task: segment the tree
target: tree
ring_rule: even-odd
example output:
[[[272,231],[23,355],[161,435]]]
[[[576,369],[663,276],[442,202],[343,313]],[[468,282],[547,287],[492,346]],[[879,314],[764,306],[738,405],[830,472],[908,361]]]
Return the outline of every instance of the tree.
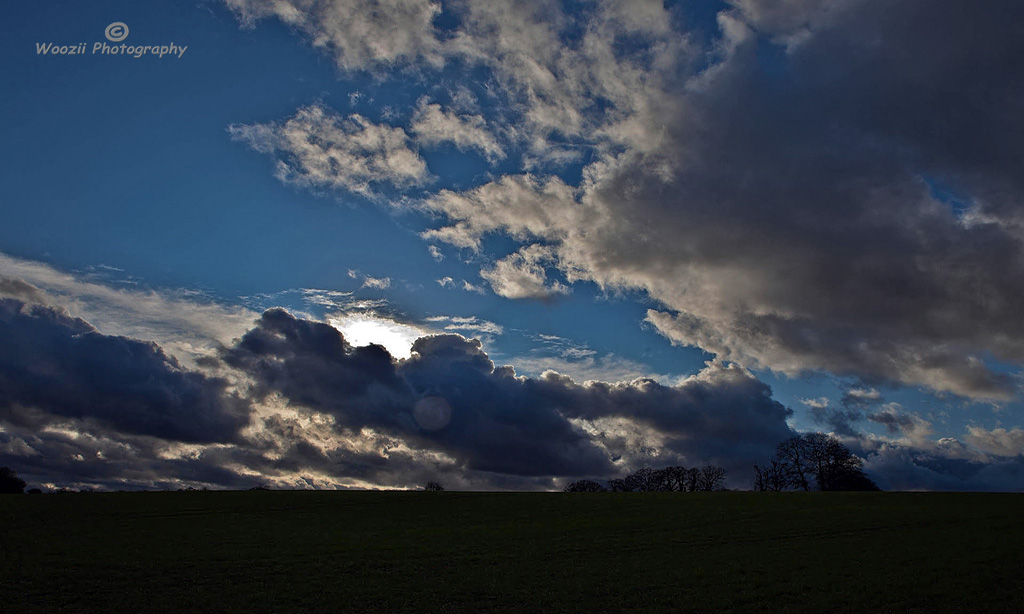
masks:
[[[808,448],[808,443],[803,436],[798,435],[782,442],[777,446],[775,458],[782,466],[786,474],[789,485],[809,492],[811,485],[810,478],[813,474],[813,469]]]
[[[565,492],[605,492],[607,489],[597,482],[592,480],[585,479],[572,482],[565,487]]]
[[[844,491],[879,491],[882,489],[859,468],[856,469],[848,471],[840,475],[835,482],[836,486],[835,490]]]
[[[430,481],[425,484],[424,490],[428,492],[440,492],[444,491],[444,487],[439,483],[434,481]]]
[[[0,467],[0,494],[23,494],[26,482],[18,477],[14,470],[7,467]]]
[[[851,451],[836,438],[820,433],[812,433],[804,436],[808,443],[811,458],[816,469],[815,478],[818,489],[823,491],[844,490],[881,490],[862,472],[862,460],[853,455]]]
[[[771,466],[763,469],[755,466],[755,487],[759,490],[781,490],[786,486],[809,491],[812,484],[820,491],[849,490],[881,490],[862,472],[862,461],[835,437],[822,433],[809,433],[791,438],[779,444]],[[786,484],[778,484],[783,475]]]
[[[687,492],[687,482],[688,468],[681,466],[672,466],[663,468],[666,490],[678,492]]]
[[[631,492],[632,490],[629,483],[624,479],[618,478],[620,479],[613,479],[609,481],[609,490],[613,492]]]
[[[685,479],[686,483],[686,492],[696,492],[699,488],[701,473],[700,469],[696,468],[691,468],[686,471],[686,475]]]
[[[713,465],[706,465],[700,469],[699,489],[703,491],[711,491],[719,489],[724,481],[726,470],[721,467]]]
[[[627,484],[631,487],[630,490],[634,490],[642,492],[655,492],[667,490],[666,480],[666,476],[663,470],[657,470],[650,468],[641,468],[626,478]]]
[[[769,491],[778,492],[784,490],[788,483],[786,472],[783,466],[778,460],[772,459],[766,467],[760,467],[754,464],[755,476],[755,489],[762,492]]]

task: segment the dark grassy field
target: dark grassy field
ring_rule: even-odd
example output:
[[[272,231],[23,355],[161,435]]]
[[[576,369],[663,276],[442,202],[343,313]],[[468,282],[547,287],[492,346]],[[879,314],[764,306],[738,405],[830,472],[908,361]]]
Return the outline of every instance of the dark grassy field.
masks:
[[[1024,612],[1024,495],[859,493],[562,494],[346,492],[188,492],[1,496],[0,611],[137,612],[194,611],[490,611],[901,612]]]

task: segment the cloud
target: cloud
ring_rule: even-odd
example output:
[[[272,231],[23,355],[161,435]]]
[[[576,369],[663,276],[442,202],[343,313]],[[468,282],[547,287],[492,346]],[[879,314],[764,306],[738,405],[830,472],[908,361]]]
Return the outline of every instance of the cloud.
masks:
[[[345,307],[351,300],[352,292],[347,292],[331,290],[302,288],[301,292],[305,301],[322,307],[335,308]]]
[[[338,427],[355,430],[370,428],[420,443],[427,442],[464,463],[467,469],[524,475],[600,472],[609,470],[608,462],[592,444],[551,407],[531,404],[510,371],[497,369],[480,349],[479,341],[468,341],[457,335],[423,336],[412,345],[413,357],[399,364],[380,346],[350,347],[338,330],[323,324],[296,319],[280,309],[265,312],[259,324],[223,355],[226,363],[251,375],[257,381],[253,392],[259,397],[278,392],[295,404],[332,415]],[[423,429],[417,422],[414,407],[427,396],[440,397],[450,406],[450,422],[442,429]]]
[[[800,402],[809,407],[818,410],[825,409],[829,407],[829,401],[827,397],[820,397],[812,399],[810,398],[804,399],[800,399]]]
[[[851,408],[856,407],[860,408],[880,403],[882,400],[881,394],[875,389],[863,389],[854,387],[845,390],[840,402],[846,407]]]
[[[887,428],[890,434],[900,433],[913,441],[921,441],[932,434],[931,424],[918,416],[904,411],[898,403],[889,403],[884,406],[882,410],[867,414],[867,418],[872,421],[883,425]]]
[[[500,335],[504,333],[504,328],[499,324],[473,316],[468,317],[452,316],[433,316],[425,318],[425,322],[443,324],[445,330],[466,332],[473,334]]]
[[[876,442],[868,446],[868,451],[859,452],[865,459],[864,468],[883,489],[892,490],[998,491],[1021,491],[1024,474],[1024,462],[1021,457],[1001,457],[989,458],[970,449],[956,439],[943,439],[926,446],[912,446],[898,443]]]
[[[1016,6],[938,4],[914,0],[893,9],[879,0],[772,3],[737,2],[718,14],[719,35],[704,48],[663,3],[597,3],[584,19],[548,4],[468,2],[447,7],[457,25],[420,38],[422,20],[406,23],[415,51],[387,55],[412,70],[435,70],[439,56],[490,75],[500,114],[485,118],[522,153],[523,167],[541,174],[508,174],[462,192],[445,190],[424,196],[419,206],[445,218],[423,238],[479,250],[486,234],[506,234],[529,248],[540,243],[569,281],[645,291],[657,304],[646,319],[671,341],[712,352],[722,359],[790,375],[819,370],[878,384],[914,386],[980,400],[1007,401],[1019,393],[1014,378],[991,367],[985,356],[1018,366],[1024,362],[1020,287],[1023,280],[1020,203],[1024,192],[1016,162],[1024,156],[1024,128],[1014,103],[1024,90],[1024,73],[1009,60],[1024,52]],[[284,2],[266,12],[326,40],[362,40],[336,24],[348,6],[330,4],[308,12]],[[512,297],[547,294],[537,269],[521,253],[488,270],[499,294]],[[543,156],[571,150],[588,152],[579,184],[544,174]],[[983,41],[964,39],[968,32],[987,32]],[[330,187],[330,171],[318,183]]]
[[[362,287],[374,289],[388,289],[391,285],[391,279],[387,277],[381,278],[377,278],[366,276],[363,281]]]
[[[256,151],[278,156],[276,175],[281,181],[316,190],[323,189],[341,190],[373,198],[384,184],[401,190],[426,184],[431,179],[426,164],[410,146],[409,138],[402,128],[373,123],[361,115],[353,114],[344,118],[320,105],[311,105],[298,110],[295,115],[282,123],[241,125],[233,124],[228,129],[233,139],[245,142]]]
[[[534,244],[520,249],[515,253],[498,261],[493,268],[481,270],[480,275],[489,282],[494,293],[505,298],[519,299],[523,298],[544,299],[570,292],[568,286],[557,281],[547,284],[546,264],[553,259],[553,251],[545,246]]]
[[[487,129],[486,120],[480,115],[459,115],[453,112],[442,110],[441,105],[436,103],[428,103],[426,97],[420,100],[412,119],[410,130],[415,136],[419,144],[426,146],[433,146],[444,143],[452,143],[461,151],[473,149],[478,151],[489,161],[493,162],[505,158],[505,153],[495,137]]]
[[[516,356],[510,359],[520,372],[540,375],[547,371],[553,371],[570,376],[574,380],[580,382],[594,381],[617,382],[629,382],[639,379],[651,379],[660,383],[669,384],[675,383],[682,379],[679,375],[652,373],[652,369],[647,365],[612,354],[597,355],[596,351],[592,350],[575,353],[570,351],[558,356],[552,356],[537,352]]]
[[[400,61],[421,60],[437,66],[443,62],[432,21],[440,12],[440,3],[411,0],[279,0],[269,3],[256,0],[224,0],[246,26],[253,27],[257,20],[275,16],[286,24],[304,32],[314,46],[328,50],[340,69],[384,69]]]
[[[237,306],[226,306],[211,301],[199,300],[188,292],[180,290],[160,291],[116,288],[55,269],[43,263],[19,259],[0,253],[0,295],[65,310],[72,316],[86,320],[101,333],[154,341],[185,365],[192,365],[197,358],[212,355],[218,346],[229,343],[250,328],[259,313]]]
[[[721,464],[729,469],[732,486],[748,487],[750,465],[770,457],[777,442],[794,434],[786,422],[792,412],[771,398],[771,389],[739,365],[713,362],[696,375],[668,384],[648,379],[580,382],[551,370],[536,377],[518,377],[512,367],[496,366],[477,341],[452,334],[422,336],[411,341],[410,356],[402,361],[377,344],[357,347],[333,326],[270,308],[244,335],[220,349],[221,365],[205,358],[199,370],[184,368],[152,342],[105,334],[54,306],[7,297],[0,301],[0,459],[35,484],[84,488],[248,487],[261,484],[292,488],[408,487],[439,479],[453,488],[556,489],[565,478],[616,476],[643,466]],[[953,439],[929,440],[929,425],[891,403],[872,415],[878,422],[895,424],[902,438],[889,440],[868,436],[847,438],[877,480],[890,488],[1020,489],[1019,430],[969,428],[967,445]],[[497,332],[493,324],[479,318],[435,317],[438,324]],[[39,298],[47,295],[25,282],[4,281],[4,291]],[[551,335],[554,348],[579,348]],[[578,352],[579,363],[595,358]]]
[[[874,436],[858,435],[845,438],[845,442],[865,461],[864,468],[882,488],[888,490],[1004,491],[1024,491],[1024,457],[1018,429],[1012,430],[997,428],[990,431],[969,425],[963,441],[951,437],[933,438],[931,426],[929,422],[891,402],[881,410],[868,415],[868,419],[887,426],[891,435],[901,435],[895,439]]]
[[[503,233],[529,244],[542,239],[569,281],[590,280],[603,287],[640,289],[662,305],[649,311],[647,320],[674,343],[702,348],[726,360],[793,375],[820,370],[873,382],[915,386],[981,400],[1005,401],[1017,395],[1016,381],[985,363],[985,354],[1018,366],[1024,361],[1018,288],[1024,278],[1017,208],[1024,191],[1013,161],[1020,159],[1023,129],[1011,104],[1024,90],[1024,73],[1004,60],[1021,54],[1021,40],[1003,9],[989,6],[963,11],[950,4],[906,2],[879,24],[877,2],[783,3],[768,11],[750,5],[720,14],[721,37],[700,69],[691,69],[686,55],[640,65],[650,80],[617,101],[618,120],[599,131],[618,146],[588,164],[578,187],[539,177],[504,177],[462,193],[441,192],[424,202],[450,222],[424,236],[466,247],[478,247],[481,234]],[[538,93],[557,58],[574,56],[536,22],[527,21],[536,43],[502,57],[509,72],[534,67]],[[588,101],[565,94],[551,114],[570,134],[584,124]],[[965,18],[974,30],[995,33],[982,44],[961,39]],[[547,106],[527,97],[522,112],[538,118]],[[937,180],[954,187],[954,203],[935,190]],[[501,33],[528,18],[520,14],[495,30]],[[955,202],[970,203],[965,214]],[[491,16],[504,9],[480,9]]]
[[[966,438],[967,442],[985,452],[996,455],[1011,457],[1024,455],[1024,429],[1018,428],[1007,429],[999,428],[988,430],[974,426],[967,426],[968,434]]]
[[[327,322],[342,333],[349,342],[356,346],[375,344],[382,346],[388,350],[393,357],[408,358],[415,340],[431,331],[415,324],[398,321],[391,317],[383,316],[372,310],[367,311],[351,310],[353,311],[332,314],[327,317]]]
[[[42,427],[65,418],[97,422],[121,432],[187,442],[221,442],[234,440],[248,423],[248,406],[243,400],[227,391],[228,381],[184,369],[155,344],[119,336],[103,335],[85,321],[51,307],[32,305],[16,299],[0,299],[0,418],[11,422]]]
[[[812,417],[816,423],[826,426],[833,433],[845,436],[858,436],[859,430],[855,424],[865,419],[865,410],[869,407],[879,404],[883,401],[880,393],[874,389],[869,389],[850,387],[843,394],[840,400],[841,408],[832,407],[827,398],[823,397],[816,399],[803,399],[801,402],[808,406]],[[881,419],[877,421],[891,427],[892,422]],[[899,408],[898,404],[888,404],[892,408]],[[868,419],[875,420],[869,414]]]
[[[521,240],[546,236],[563,227],[571,226],[575,218],[574,211],[566,206],[573,201],[574,190],[557,177],[542,179],[527,174],[523,175],[508,175],[462,193],[444,189],[424,201],[423,208],[445,214],[454,224],[425,232],[423,238],[434,239],[460,247],[479,249],[481,237],[489,233],[504,231]]]
[[[486,294],[485,289],[481,286],[473,284],[467,280],[463,280],[462,285],[462,289],[465,291],[471,292],[479,294]]]
[[[613,475],[621,467],[647,462],[721,462],[736,470],[774,449],[775,442],[791,433],[785,421],[790,412],[770,398],[770,389],[739,368],[715,365],[672,388],[647,379],[615,384],[592,382],[582,385],[552,371],[539,378],[517,377],[511,367],[496,367],[477,341],[450,334],[429,336],[415,340],[411,358],[397,362],[381,347],[353,348],[335,328],[296,318],[282,310],[268,310],[253,330],[222,355],[226,363],[247,373],[254,380],[253,394],[258,398],[279,393],[293,406],[331,415],[335,428],[355,432],[368,428],[418,449],[432,449],[469,470],[524,476]],[[634,445],[636,439],[614,434],[623,429],[664,441],[660,447]]]
[[[613,384],[593,381],[580,386],[563,376],[548,374],[540,379],[566,415],[587,425],[589,432],[605,444],[613,455],[629,458],[636,464],[641,457],[649,465],[718,463],[733,473],[732,479],[745,484],[750,466],[773,453],[776,444],[792,433],[785,421],[792,412],[771,398],[771,389],[738,366],[711,362],[706,369],[674,386],[663,385],[647,378]],[[648,434],[631,444],[630,431]]]

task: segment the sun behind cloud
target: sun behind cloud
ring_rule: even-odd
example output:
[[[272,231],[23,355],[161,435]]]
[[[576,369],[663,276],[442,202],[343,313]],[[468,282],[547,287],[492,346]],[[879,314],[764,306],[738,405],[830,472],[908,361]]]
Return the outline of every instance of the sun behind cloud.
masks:
[[[405,359],[410,357],[413,342],[418,338],[431,333],[431,331],[418,327],[370,314],[342,314],[328,318],[329,324],[341,332],[347,341],[354,346],[364,346],[372,344],[382,345],[393,356],[400,359]]]

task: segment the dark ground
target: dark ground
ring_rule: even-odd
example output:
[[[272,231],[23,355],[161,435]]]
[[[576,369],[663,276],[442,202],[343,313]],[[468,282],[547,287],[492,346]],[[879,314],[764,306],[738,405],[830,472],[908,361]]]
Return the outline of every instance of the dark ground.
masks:
[[[489,611],[561,612],[678,611],[711,612],[1024,612],[1024,495],[864,493],[739,493],[559,494],[376,492],[267,492],[263,491],[17,495],[0,497],[0,613],[62,611],[72,612]]]

